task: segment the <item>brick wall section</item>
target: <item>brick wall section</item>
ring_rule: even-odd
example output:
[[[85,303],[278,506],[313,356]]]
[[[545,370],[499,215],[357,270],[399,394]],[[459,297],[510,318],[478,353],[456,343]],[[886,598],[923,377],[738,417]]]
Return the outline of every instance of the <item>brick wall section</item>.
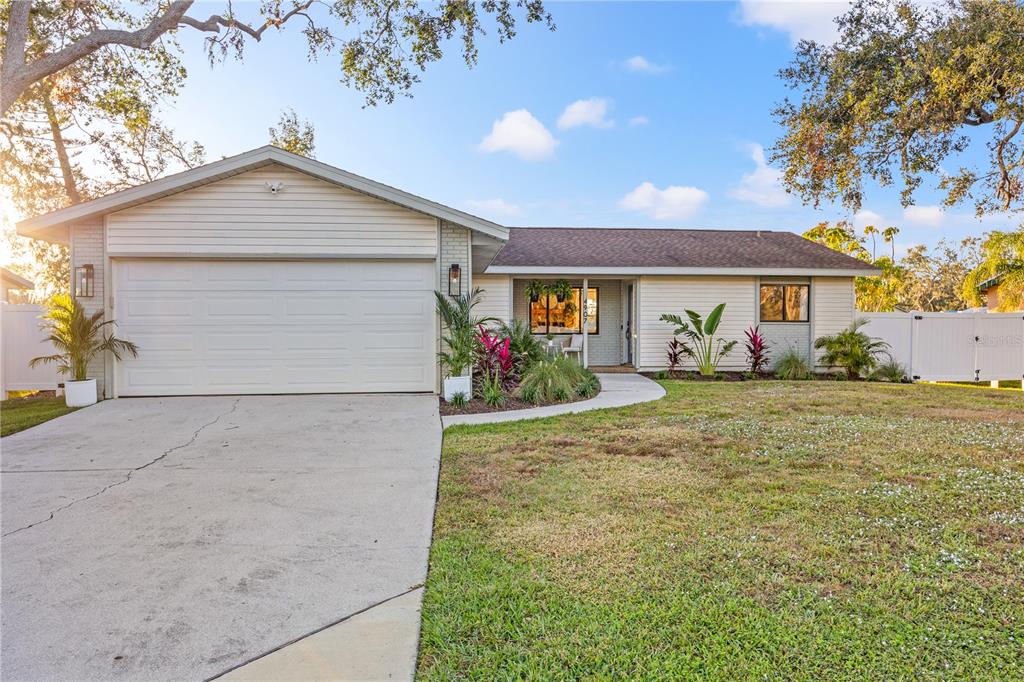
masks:
[[[444,293],[448,293],[448,269],[451,264],[456,263],[460,265],[462,281],[462,293],[467,292],[471,282],[470,263],[470,229],[446,222],[442,222],[441,226],[439,252],[439,290]]]
[[[106,292],[104,287],[105,269],[104,237],[102,220],[84,224],[75,224],[71,226],[71,258],[72,278],[76,267],[86,264],[92,264],[94,268],[94,296],[90,298],[80,298],[78,301],[88,316],[103,310]],[[105,388],[105,357],[99,356],[90,363],[87,377],[96,379],[99,396],[104,396]]]

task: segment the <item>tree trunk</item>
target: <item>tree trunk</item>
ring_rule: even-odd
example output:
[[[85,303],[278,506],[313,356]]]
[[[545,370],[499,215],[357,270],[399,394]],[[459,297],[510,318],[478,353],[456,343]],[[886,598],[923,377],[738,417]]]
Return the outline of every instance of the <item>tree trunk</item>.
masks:
[[[82,201],[68,156],[59,121],[51,100],[49,89],[43,89],[41,97],[46,113],[54,143],[62,174],[65,191],[70,204],[76,204]]]

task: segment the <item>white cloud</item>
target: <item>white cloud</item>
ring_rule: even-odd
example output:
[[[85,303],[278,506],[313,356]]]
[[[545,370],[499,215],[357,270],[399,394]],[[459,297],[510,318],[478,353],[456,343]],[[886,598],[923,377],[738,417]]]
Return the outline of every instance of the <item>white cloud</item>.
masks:
[[[903,218],[909,222],[935,227],[941,225],[946,215],[941,206],[908,206],[903,211]]]
[[[490,133],[480,142],[479,149],[489,153],[504,151],[512,153],[524,160],[531,161],[543,160],[551,157],[558,142],[542,123],[537,120],[526,108],[504,113],[502,118],[494,122]]]
[[[870,225],[880,229],[883,229],[883,217],[876,212],[866,209],[862,209],[854,214],[853,219],[854,226],[860,229]]]
[[[622,65],[626,70],[637,73],[656,74],[660,74],[670,71],[671,67],[667,65],[653,63],[643,56],[637,55],[625,60]]]
[[[500,198],[491,198],[493,199],[471,200],[466,200],[464,203],[469,210],[485,215],[506,217],[519,215],[523,212],[520,206],[507,202]]]
[[[763,147],[757,143],[750,145],[751,157],[756,166],[755,171],[743,175],[739,185],[728,193],[734,198],[740,201],[751,203],[764,208],[776,208],[788,205],[792,198],[783,188],[781,182],[782,172],[768,166],[765,159]]]
[[[795,45],[801,38],[827,43],[833,43],[838,36],[834,19],[848,10],[851,3],[828,0],[740,0],[738,11],[738,19],[741,24],[767,26],[789,34],[791,42]]]
[[[612,103],[606,98],[593,97],[585,100],[578,100],[567,106],[557,121],[558,128],[563,130],[583,126],[590,126],[596,128],[608,128],[613,126],[615,122],[605,118]]]
[[[632,127],[647,125],[651,122],[648,117],[643,115],[639,115],[633,117],[629,119],[628,124],[631,128]]]
[[[659,190],[652,182],[644,182],[623,197],[618,204],[620,208],[642,212],[655,220],[685,219],[694,215],[709,198],[708,193],[695,187],[671,186]]]

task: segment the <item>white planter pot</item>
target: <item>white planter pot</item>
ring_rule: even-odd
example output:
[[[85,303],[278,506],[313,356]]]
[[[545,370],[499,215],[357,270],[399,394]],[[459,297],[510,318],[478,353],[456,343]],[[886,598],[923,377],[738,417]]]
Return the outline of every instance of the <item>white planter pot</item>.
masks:
[[[88,379],[83,381],[68,381],[64,382],[65,400],[67,407],[80,407],[92,405],[97,402],[96,379]]]
[[[446,402],[451,402],[454,396],[459,393],[463,393],[467,400],[472,399],[472,378],[469,374],[465,376],[448,377],[443,380],[443,397]]]

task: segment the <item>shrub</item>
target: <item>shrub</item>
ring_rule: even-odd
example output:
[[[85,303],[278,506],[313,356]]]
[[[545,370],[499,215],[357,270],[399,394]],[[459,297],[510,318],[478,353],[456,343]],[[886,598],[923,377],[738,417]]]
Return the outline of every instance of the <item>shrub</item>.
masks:
[[[584,379],[583,369],[574,362],[565,358],[557,358],[549,360],[543,360],[534,364],[525,371],[519,387],[519,394],[522,399],[528,402],[535,403],[565,401],[574,395],[576,386]]]
[[[452,398],[448,403],[452,406],[458,408],[464,407],[468,402],[468,398],[464,392],[458,392],[454,394],[453,393]]]
[[[506,395],[499,376],[490,376],[483,379],[481,392],[484,401],[488,406],[497,407],[503,406],[506,400]]]
[[[761,373],[768,364],[767,344],[762,335],[760,335],[758,326],[754,326],[745,331],[746,340],[745,345],[750,372],[754,374]]]
[[[493,380],[505,391],[511,390],[518,382],[518,372],[511,349],[511,340],[492,333],[480,325],[479,330],[476,363],[477,374],[480,381]]]
[[[777,378],[787,380],[802,380],[811,378],[811,371],[807,361],[802,354],[795,349],[790,348],[777,359],[774,369]]]
[[[890,358],[889,360],[879,365],[877,369],[871,374],[870,379],[876,381],[882,381],[896,383],[900,383],[907,381],[908,373],[905,367],[896,361]]]
[[[693,347],[684,344],[684,353],[694,360],[701,374],[705,376],[714,375],[720,362],[736,345],[736,340],[725,342],[714,338],[725,308],[725,302],[715,307],[705,320],[693,310],[684,310],[690,322],[683,321],[678,315],[662,314],[659,319],[677,326],[673,333],[676,336],[683,334],[688,338]]]
[[[584,377],[576,384],[575,391],[578,396],[582,398],[591,398],[598,394],[601,388],[600,382],[594,373],[584,368]]]
[[[655,379],[660,380],[666,380],[672,377],[668,370],[661,370],[655,373]]]
[[[822,336],[815,340],[814,347],[825,351],[822,357],[822,363],[831,367],[842,367],[846,372],[847,378],[854,379],[870,374],[879,364],[879,357],[886,353],[890,345],[879,339],[870,337],[859,330],[869,322],[864,319],[856,319],[842,332],[832,335]]]
[[[532,333],[528,324],[521,320],[515,320],[511,322],[504,322],[498,328],[499,334],[510,340],[510,349],[521,373],[529,366],[535,362],[542,360],[545,356],[544,344]]]
[[[683,357],[688,354],[688,349],[685,343],[674,337],[668,342],[666,352],[669,372],[675,372],[683,361]]]

